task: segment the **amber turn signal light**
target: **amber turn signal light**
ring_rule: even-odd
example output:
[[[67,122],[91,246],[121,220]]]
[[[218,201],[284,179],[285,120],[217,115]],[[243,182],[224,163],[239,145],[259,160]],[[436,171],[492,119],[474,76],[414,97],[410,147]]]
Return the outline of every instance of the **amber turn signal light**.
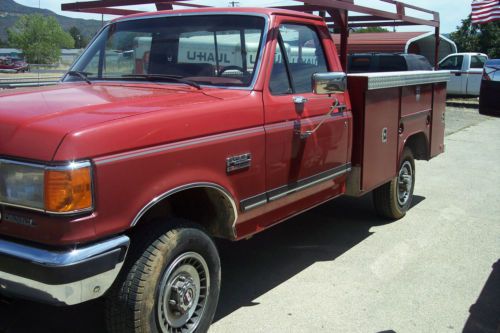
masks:
[[[92,208],[93,202],[92,195],[91,172],[90,167],[83,167],[85,168],[62,170],[46,170],[45,175],[45,208],[47,212],[61,213],[65,213],[84,210]]]

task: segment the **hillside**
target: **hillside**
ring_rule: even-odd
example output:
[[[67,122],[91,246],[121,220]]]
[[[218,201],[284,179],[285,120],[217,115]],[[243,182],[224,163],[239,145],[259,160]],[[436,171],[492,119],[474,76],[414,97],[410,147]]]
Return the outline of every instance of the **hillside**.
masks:
[[[30,14],[41,14],[45,16],[54,16],[65,31],[68,31],[71,27],[76,26],[82,33],[85,37],[91,37],[101,28],[101,21],[97,20],[90,20],[73,18],[59,15],[49,10],[30,7],[19,4],[12,0],[0,0],[0,40],[5,41],[7,40],[7,29],[13,26],[20,16]]]

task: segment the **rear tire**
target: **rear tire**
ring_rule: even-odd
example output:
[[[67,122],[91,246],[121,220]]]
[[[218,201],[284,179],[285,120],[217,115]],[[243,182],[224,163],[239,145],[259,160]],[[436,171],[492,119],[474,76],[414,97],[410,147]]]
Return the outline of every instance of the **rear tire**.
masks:
[[[404,217],[409,208],[411,207],[415,182],[415,167],[414,158],[411,149],[406,146],[401,157],[400,165],[397,176],[389,182],[381,186],[373,191],[373,200],[376,212],[379,216],[395,220]]]
[[[211,324],[217,306],[220,288],[220,259],[215,245],[210,237],[197,226],[180,221],[175,221],[176,227],[170,229],[164,226],[173,224],[161,221],[155,226],[149,225],[153,230],[145,229],[133,239],[130,253],[125,267],[106,299],[106,318],[109,332],[120,333],[206,332]]]

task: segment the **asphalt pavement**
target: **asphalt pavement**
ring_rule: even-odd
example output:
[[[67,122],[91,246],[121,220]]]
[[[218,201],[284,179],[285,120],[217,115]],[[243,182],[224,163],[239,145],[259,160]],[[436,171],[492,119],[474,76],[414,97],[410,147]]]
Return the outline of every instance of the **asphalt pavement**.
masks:
[[[246,332],[311,332],[414,333],[431,332],[496,333],[500,316],[500,174],[500,119],[478,115],[477,110],[462,108],[447,108],[446,153],[428,162],[417,162],[415,196],[413,206],[404,219],[390,223],[375,217],[370,195],[357,199],[347,197],[334,200],[245,241],[235,243],[225,242],[220,243],[223,282],[218,310],[210,333]],[[7,333],[105,332],[102,304],[100,300],[68,308],[57,308],[24,301],[0,303],[0,332]]]

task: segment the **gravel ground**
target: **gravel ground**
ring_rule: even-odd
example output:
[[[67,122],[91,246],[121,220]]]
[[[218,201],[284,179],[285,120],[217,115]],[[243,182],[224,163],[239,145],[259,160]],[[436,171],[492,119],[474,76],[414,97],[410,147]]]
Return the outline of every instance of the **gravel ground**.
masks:
[[[500,156],[498,145],[487,145],[492,140],[500,141],[500,120],[479,115],[477,110],[448,106],[446,118],[446,153],[429,163],[417,162],[418,177],[414,207],[403,220],[388,224],[374,217],[370,195],[359,199],[343,198],[330,202],[246,241],[222,244],[223,282],[219,307],[211,333],[250,332],[360,332],[364,333],[387,332],[462,332],[467,333],[496,332],[478,329],[484,322],[483,318],[475,322],[474,309],[482,316],[489,311],[488,299],[500,299],[499,291],[489,292],[488,285],[499,288],[498,268],[492,273],[492,265],[500,255],[498,224],[500,178],[497,173]],[[20,300],[10,303],[0,303],[0,333],[62,333],[105,332],[101,300],[67,308],[57,308]],[[472,330],[463,330],[466,321]]]
[[[477,108],[459,107],[452,107],[448,106],[446,109],[446,122],[445,135],[447,136],[462,130],[466,128],[477,124],[489,118],[479,114]]]

